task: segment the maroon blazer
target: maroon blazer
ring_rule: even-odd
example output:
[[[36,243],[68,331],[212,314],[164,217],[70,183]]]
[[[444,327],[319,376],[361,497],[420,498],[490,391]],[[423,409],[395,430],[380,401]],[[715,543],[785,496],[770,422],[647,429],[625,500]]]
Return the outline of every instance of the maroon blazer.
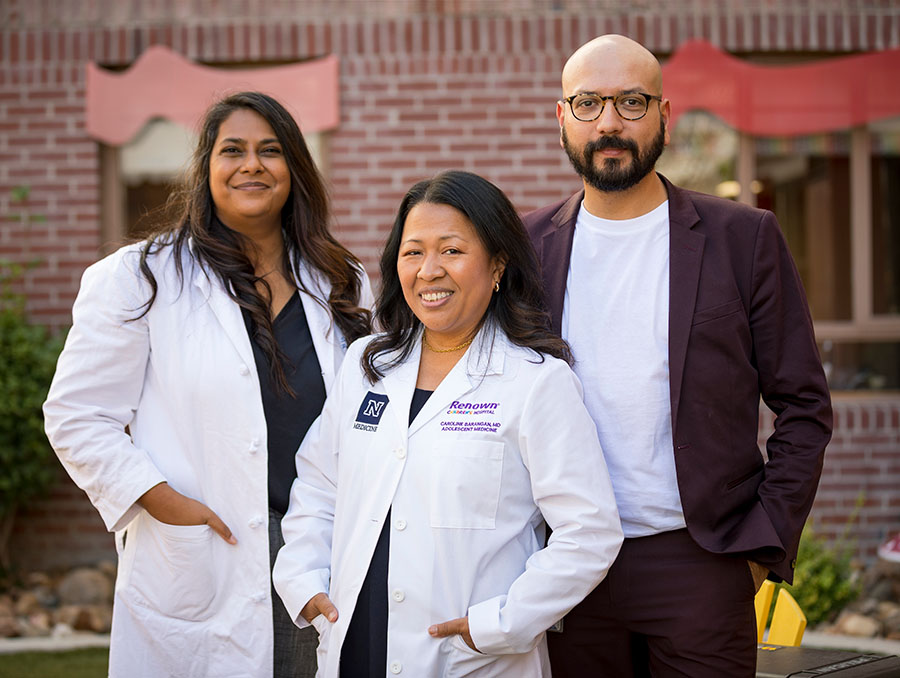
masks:
[[[714,553],[740,553],[769,567],[775,576],[791,583],[801,530],[812,506],[832,425],[831,403],[800,278],[773,213],[676,187],[660,175],[668,192],[670,224],[669,369],[672,428],[677,477],[687,529],[700,546]],[[554,331],[560,334],[564,295],[577,215],[584,192],[525,216],[524,220],[541,263],[546,299]],[[764,463],[757,444],[760,397],[776,415],[774,431],[766,443],[768,461]]]

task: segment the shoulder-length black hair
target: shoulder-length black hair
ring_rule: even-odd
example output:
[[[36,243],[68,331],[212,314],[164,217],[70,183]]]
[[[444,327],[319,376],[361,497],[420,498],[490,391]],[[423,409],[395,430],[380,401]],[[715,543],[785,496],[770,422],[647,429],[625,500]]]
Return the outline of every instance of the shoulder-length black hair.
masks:
[[[245,109],[257,113],[269,123],[281,145],[291,178],[291,190],[280,216],[285,247],[282,265],[285,273],[299,270],[301,260],[324,276],[331,288],[328,300],[318,300],[328,308],[335,323],[349,342],[370,332],[370,312],[360,307],[361,267],[359,260],[335,240],[329,230],[330,211],[327,191],[296,122],[287,110],[274,98],[259,92],[248,91],[230,95],[213,104],[204,116],[197,145],[183,183],[170,197],[166,212],[176,216],[150,234],[141,251],[140,268],[151,288],[151,295],[143,308],[142,315],[148,312],[156,297],[158,284],[146,260],[164,247],[173,246],[177,274],[183,285],[182,257],[187,253],[221,281],[229,296],[250,314],[256,338],[266,356],[273,379],[281,390],[291,393],[284,370],[284,358],[275,341],[269,307],[272,292],[265,280],[256,276],[249,254],[251,249],[249,239],[221,223],[215,216],[215,208],[209,184],[211,154],[222,123],[235,111]],[[299,287],[318,299],[297,277]],[[258,283],[267,293],[259,293]]]
[[[470,172],[450,170],[415,184],[403,198],[381,257],[382,289],[376,304],[376,322],[385,331],[368,344],[361,357],[361,367],[372,383],[384,376],[384,372],[403,362],[411,352],[421,324],[405,301],[397,270],[397,263],[404,226],[410,210],[419,203],[443,204],[458,210],[469,220],[490,257],[505,261],[505,270],[500,283],[500,291],[493,294],[481,323],[492,322],[502,330],[513,344],[532,349],[541,355],[550,355],[572,363],[571,354],[566,342],[551,332],[549,316],[544,308],[542,286],[537,258],[520,218],[506,195],[488,180]],[[381,360],[389,353],[396,353],[389,360]]]

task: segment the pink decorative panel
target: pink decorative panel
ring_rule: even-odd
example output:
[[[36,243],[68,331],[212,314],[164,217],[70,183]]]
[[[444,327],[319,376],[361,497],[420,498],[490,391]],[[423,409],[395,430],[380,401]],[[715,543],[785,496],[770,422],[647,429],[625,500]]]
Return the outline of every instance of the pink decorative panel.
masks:
[[[672,101],[674,119],[688,110],[699,109],[713,113],[741,132],[758,136],[787,136],[811,134],[844,129],[900,114],[900,88],[897,83],[900,72],[900,48],[857,55],[822,59],[800,65],[763,66],[752,64],[727,54],[704,40],[684,43],[663,67],[664,95]]]
[[[274,96],[291,111],[304,133],[319,132],[337,127],[339,119],[338,60],[334,55],[312,61],[275,67],[238,69],[220,69],[197,64],[162,46],[149,47],[128,70],[122,73],[113,73],[92,63],[87,63],[86,82],[86,128],[91,137],[110,145],[121,145],[128,142],[151,118],[162,117],[179,123],[194,130],[204,111],[216,100],[229,93],[245,90],[258,90]]]

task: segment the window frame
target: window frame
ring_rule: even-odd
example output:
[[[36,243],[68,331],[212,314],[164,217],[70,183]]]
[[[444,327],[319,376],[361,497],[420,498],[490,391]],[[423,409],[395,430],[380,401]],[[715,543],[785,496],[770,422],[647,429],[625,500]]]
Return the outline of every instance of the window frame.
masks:
[[[826,341],[866,343],[889,342],[900,342],[900,314],[892,316],[874,314],[874,297],[871,270],[873,258],[872,219],[871,131],[867,126],[858,126],[850,129],[850,246],[851,320],[813,321],[818,343]],[[756,207],[756,195],[750,190],[756,175],[757,160],[754,137],[745,133],[740,133],[738,161],[736,165],[736,178],[742,188],[738,201]]]

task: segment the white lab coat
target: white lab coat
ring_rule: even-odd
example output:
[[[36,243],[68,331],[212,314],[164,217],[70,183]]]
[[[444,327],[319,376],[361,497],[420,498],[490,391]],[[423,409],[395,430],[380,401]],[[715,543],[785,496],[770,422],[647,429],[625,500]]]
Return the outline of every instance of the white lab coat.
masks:
[[[138,270],[139,245],[121,249],[86,269],[73,311],[73,323],[44,408],[47,435],[67,471],[98,509],[108,529],[116,531],[119,563],[115,594],[109,672],[114,678],[211,677],[271,677],[273,640],[268,541],[267,430],[254,357],[239,306],[228,297],[218,278],[207,276],[190,256],[184,256],[184,285],[177,280],[171,246],[148,260],[160,287],[149,313],[134,321],[151,292]],[[231,546],[205,526],[173,526],[156,521],[135,502],[144,492],[164,480],[176,490],[209,506],[232,529],[238,545]],[[307,294],[300,293],[326,389],[330,390],[347,344],[326,310]],[[306,268],[297,273],[310,290],[327,300],[328,288],[320,276]],[[363,305],[372,303],[368,280],[363,272]]]
[[[386,514],[391,506],[387,674],[420,678],[461,676],[535,678],[550,675],[544,632],[595,587],[616,557],[623,538],[613,492],[594,426],[584,406],[579,382],[565,362],[513,346],[502,334],[486,327],[430,397],[410,427],[408,419],[420,357],[420,342],[406,361],[372,386],[358,367],[365,338],[352,345],[323,411],[299,450],[290,507],[281,526],[287,543],[279,552],[272,576],[277,590],[298,625],[306,626],[299,610],[318,592],[327,591],[340,613],[334,626],[320,615],[313,622],[320,633],[318,677],[337,678],[341,646]],[[436,640],[427,633],[428,626],[467,615],[473,641],[484,654],[472,651],[459,636]],[[544,549],[544,518],[554,533]]]

